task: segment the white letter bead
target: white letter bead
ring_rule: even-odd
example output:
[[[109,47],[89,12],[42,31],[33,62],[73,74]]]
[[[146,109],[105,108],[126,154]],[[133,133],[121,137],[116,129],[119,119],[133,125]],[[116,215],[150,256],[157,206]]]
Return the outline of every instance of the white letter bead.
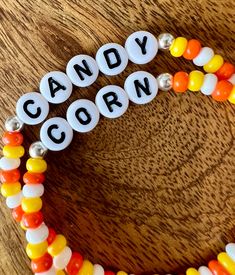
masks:
[[[41,79],[40,84],[40,90],[41,94],[45,97],[47,101],[54,104],[58,104],[63,102],[67,100],[70,96],[71,95],[73,86],[69,78],[65,73],[58,71],[53,71],[48,73]]]
[[[95,104],[91,101],[86,99],[79,99],[72,103],[69,107],[67,111],[67,119],[71,127],[78,132],[82,132],[82,133],[91,131],[98,124],[100,115],[99,111]]]
[[[64,149],[68,147],[72,140],[73,136],[73,131],[67,120],[64,119],[59,117],[53,117],[55,118],[48,119],[42,126],[40,132],[40,137],[42,142],[46,147],[47,148],[52,151],[59,151]]]
[[[209,74],[205,74],[203,83],[201,88],[201,92],[206,95],[211,95],[215,89],[216,85],[218,81],[218,79],[216,75],[211,73],[207,73]]]
[[[8,170],[12,170],[17,168],[19,167],[21,162],[19,158],[12,158],[2,157],[0,160],[0,169],[8,171]]]
[[[127,77],[124,86],[124,88],[128,95],[130,100],[135,103],[138,104],[145,104],[151,102],[156,96],[158,92],[158,88],[157,79],[151,74],[147,72],[143,71],[138,71],[133,73]]]
[[[153,60],[156,55],[158,51],[158,44],[157,40],[154,35],[146,31],[139,31],[132,33],[127,39],[125,44],[125,48],[128,54],[129,58],[133,63],[140,64],[145,64]]]
[[[43,184],[25,184],[22,191],[23,192],[23,196],[26,197],[31,198],[36,197],[40,197],[42,196],[44,192],[44,188]]]
[[[93,271],[93,275],[104,275],[104,269],[101,265],[97,264],[95,264],[94,267]]]
[[[37,275],[56,275],[56,273],[57,273],[55,268],[52,264],[52,267],[48,270],[44,272],[36,273],[34,274]]]
[[[108,118],[117,118],[124,114],[128,108],[129,102],[128,96],[126,92],[120,87],[115,85],[108,85],[99,90],[96,96],[95,101],[96,104],[99,110],[102,115]]]
[[[49,234],[49,230],[45,223],[42,223],[40,226],[35,229],[28,229],[26,232],[26,239],[29,243],[36,244],[40,243],[44,241],[48,238]]]
[[[95,59],[88,55],[78,55],[71,58],[66,67],[66,72],[73,84],[79,87],[85,87],[89,86],[95,82],[97,78],[99,73],[99,69]]]
[[[213,275],[211,271],[210,271],[208,267],[204,266],[201,266],[198,270],[199,274],[202,275]]]
[[[16,111],[17,115],[21,121],[23,121],[25,124],[34,125],[38,124],[45,120],[49,112],[49,104],[47,100],[39,93],[35,92],[30,92],[32,93],[23,94],[25,95],[21,96],[17,103],[16,107]]]
[[[8,208],[12,209],[18,207],[21,203],[23,196],[21,190],[18,194],[11,196],[7,197],[6,200],[6,204],[8,207]]]
[[[61,270],[65,269],[65,268],[69,262],[71,258],[72,254],[72,253],[71,249],[67,246],[62,250],[62,252],[53,258],[53,265],[54,265],[56,269],[60,269]]]
[[[211,48],[207,47],[203,47],[200,51],[198,55],[193,59],[193,63],[197,66],[203,66],[209,62],[212,58],[214,56],[214,52]]]
[[[230,243],[226,245],[225,249],[226,253],[230,256],[230,259],[231,257],[234,262],[235,260],[235,243]]]
[[[109,43],[104,45],[97,51],[96,58],[97,63],[101,72],[107,75],[113,76],[119,74],[123,71],[124,71],[128,63],[128,55],[125,49],[125,48],[118,44],[114,43]]]

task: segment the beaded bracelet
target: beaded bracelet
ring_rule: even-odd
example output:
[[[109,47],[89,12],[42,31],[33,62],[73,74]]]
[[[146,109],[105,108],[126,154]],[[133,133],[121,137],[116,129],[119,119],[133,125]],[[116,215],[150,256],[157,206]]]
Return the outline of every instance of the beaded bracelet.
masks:
[[[111,271],[107,271],[99,264],[94,265],[77,252],[73,252],[67,245],[66,238],[45,224],[41,210],[42,206],[41,196],[44,192],[45,171],[47,170],[47,164],[44,158],[48,150],[57,151],[63,150],[71,143],[73,136],[73,130],[83,133],[90,131],[97,125],[101,114],[108,118],[117,118],[124,114],[128,107],[130,101],[136,104],[144,104],[150,102],[156,97],[158,90],[168,91],[172,89],[177,93],[182,93],[188,90],[195,92],[200,91],[207,96],[211,95],[216,101],[223,101],[228,100],[235,105],[235,68],[230,62],[225,62],[221,56],[215,54],[211,48],[201,46],[200,42],[194,39],[188,40],[183,37],[174,38],[170,33],[163,33],[156,38],[151,33],[144,31],[138,31],[128,37],[125,44],[125,48],[115,43],[104,44],[97,52],[95,59],[87,55],[77,55],[68,62],[65,73],[56,71],[48,73],[40,80],[40,93],[33,92],[25,94],[18,100],[16,108],[17,116],[9,117],[5,124],[6,131],[3,135],[3,156],[0,160],[0,169],[1,193],[6,199],[7,206],[12,209],[13,218],[17,221],[26,232],[26,238],[28,242],[26,249],[27,254],[31,260],[32,271],[37,275],[116,275]],[[24,124],[35,125],[45,120],[49,112],[49,103],[58,104],[67,100],[72,92],[73,85],[80,87],[86,87],[90,85],[97,79],[99,71],[110,76],[121,73],[126,67],[129,60],[137,64],[146,64],[155,58],[158,50],[169,50],[172,56],[192,60],[195,65],[203,67],[206,73],[196,70],[188,74],[182,71],[178,72],[173,76],[168,73],[160,74],[157,78],[148,72],[140,71],[132,73],[125,81],[124,88],[114,85],[109,85],[99,90],[95,99],[95,105],[91,100],[81,99],[77,100],[70,105],[67,111],[66,119],[58,117],[48,119],[42,126],[40,132],[40,141],[34,142],[29,149],[30,156],[26,164],[27,171],[23,176],[24,185],[21,192],[19,167],[21,163],[20,159],[24,154],[22,129]],[[201,266],[198,270],[194,268],[188,268],[185,275],[235,275],[235,243],[229,243],[225,248],[225,252],[220,253],[216,260],[209,261],[208,266]],[[117,275],[127,275],[127,272],[119,271]]]

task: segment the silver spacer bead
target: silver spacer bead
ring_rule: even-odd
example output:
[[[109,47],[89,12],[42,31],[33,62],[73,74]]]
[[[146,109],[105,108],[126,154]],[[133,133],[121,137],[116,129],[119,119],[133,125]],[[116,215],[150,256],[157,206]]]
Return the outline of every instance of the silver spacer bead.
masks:
[[[38,142],[35,142],[30,145],[29,152],[30,157],[35,158],[44,158],[44,157],[46,154],[48,150],[45,146],[41,141],[36,141]]]
[[[7,118],[5,122],[5,127],[7,131],[12,132],[16,132],[21,131],[24,125],[24,123],[16,116],[12,116],[8,118]]]
[[[158,46],[160,50],[169,50],[169,49],[173,42],[175,38],[169,33],[163,33],[159,35],[157,39],[158,41]]]
[[[157,81],[159,90],[165,91],[169,91],[172,87],[173,81],[173,76],[171,74],[167,73],[162,73],[164,74],[160,74],[157,78]]]

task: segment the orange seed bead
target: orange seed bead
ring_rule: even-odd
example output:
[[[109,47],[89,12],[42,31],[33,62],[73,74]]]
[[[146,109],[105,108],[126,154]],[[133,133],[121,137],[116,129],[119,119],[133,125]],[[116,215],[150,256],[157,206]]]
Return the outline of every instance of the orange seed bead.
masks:
[[[20,171],[18,169],[14,169],[14,170],[5,171],[1,170],[0,173],[0,181],[3,183],[11,183],[19,181],[20,177]]]
[[[2,140],[5,145],[16,146],[20,146],[23,142],[23,135],[19,132],[5,132],[3,135]]]
[[[199,53],[201,49],[201,45],[200,41],[195,39],[190,39],[192,40],[189,40],[185,51],[183,55],[184,58],[188,60],[191,60],[195,58]]]
[[[34,173],[26,172],[23,177],[23,180],[25,184],[40,184],[44,182],[45,180],[45,175],[42,173]]]
[[[21,205],[17,207],[12,210],[12,215],[15,221],[20,222],[21,222],[23,216],[25,212],[23,210],[21,206]]]
[[[177,92],[181,93],[187,91],[188,85],[188,83],[189,77],[187,73],[182,71],[180,71],[176,73],[173,78],[173,89],[176,93]]]
[[[213,275],[230,275],[224,268],[224,267],[220,265],[220,264],[217,260],[213,260],[209,262],[208,265],[209,269],[212,271]]]
[[[227,100],[233,88],[233,85],[228,81],[226,80],[222,80],[218,82],[215,89],[212,94],[213,99],[215,99],[217,101],[222,101],[220,102]]]
[[[219,80],[223,80],[228,79],[235,73],[235,66],[232,64],[228,62],[225,62],[219,70],[215,73],[217,76]]]

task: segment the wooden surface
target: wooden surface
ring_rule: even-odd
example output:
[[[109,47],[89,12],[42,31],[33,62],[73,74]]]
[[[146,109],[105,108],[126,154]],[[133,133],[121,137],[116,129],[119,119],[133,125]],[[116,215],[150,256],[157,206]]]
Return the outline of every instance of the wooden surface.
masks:
[[[90,260],[115,270],[119,268],[131,273],[171,273],[185,270],[189,265],[198,266],[215,257],[217,253],[223,249],[225,244],[235,239],[235,107],[227,103],[218,103],[199,93],[189,93],[181,95],[161,92],[153,102],[144,106],[131,105],[124,116],[116,120],[102,119],[94,131],[88,134],[75,134],[72,145],[66,151],[48,154],[49,168],[45,185],[46,193],[43,198],[46,221],[67,237],[70,245],[73,249],[81,252]],[[1,131],[6,117],[14,113],[14,107],[19,96],[26,92],[38,90],[38,83],[45,73],[52,70],[64,70],[69,59],[76,54],[85,53],[93,56],[102,44],[113,41],[123,45],[127,36],[134,31],[143,29],[150,31],[155,35],[168,31],[175,35],[200,38],[203,44],[210,46],[227,59],[234,62],[234,4],[232,0],[160,0],[130,0],[109,1],[99,0],[68,0],[52,1],[2,0],[0,4],[1,25],[0,34],[1,55],[0,80],[1,87],[0,98],[0,108]],[[13,221],[2,197],[0,201],[0,275],[27,275],[31,274],[27,257],[24,251],[25,241],[23,232]],[[67,108],[71,102],[78,98],[87,98],[93,100],[99,88],[108,84],[123,85],[126,76],[139,69],[146,70],[156,75],[166,71],[173,73],[179,70],[191,71],[194,67],[190,62],[173,58],[167,53],[160,53],[153,62],[144,66],[137,66],[130,63],[124,73],[115,77],[100,76],[96,83],[89,88],[75,89],[73,95],[66,103],[59,106],[51,106],[51,115],[64,116]],[[39,138],[39,127],[25,127],[26,146]]]

